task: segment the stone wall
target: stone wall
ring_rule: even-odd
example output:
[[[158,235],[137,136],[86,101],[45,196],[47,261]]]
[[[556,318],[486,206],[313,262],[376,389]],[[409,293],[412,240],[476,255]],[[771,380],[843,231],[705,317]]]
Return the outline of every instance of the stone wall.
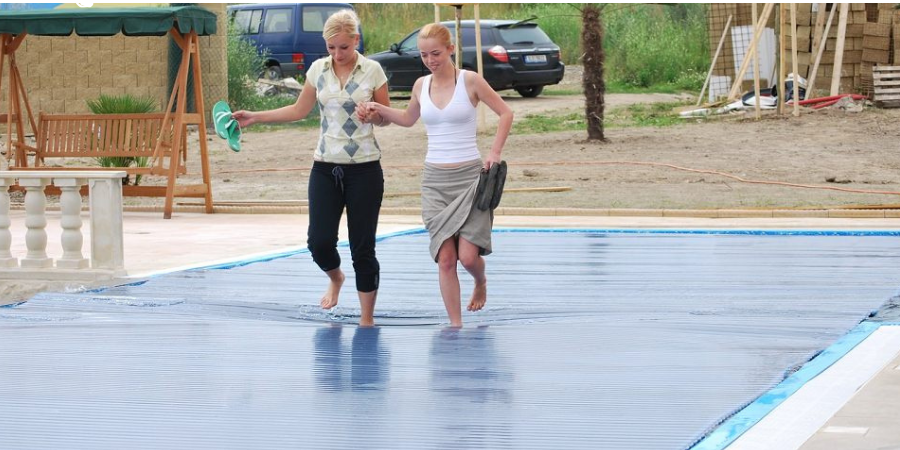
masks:
[[[56,113],[82,113],[89,112],[85,102],[102,94],[119,95],[123,94],[148,95],[156,99],[161,109],[165,107],[170,95],[168,57],[170,37],[131,37],[120,35],[109,37],[82,37],[74,35],[65,37],[27,36],[16,53],[17,62],[32,110],[36,116],[39,112]],[[217,34],[200,38],[200,48],[205,107],[207,115],[214,101],[227,98],[226,5],[221,3],[202,4],[219,16]],[[8,66],[4,68],[2,91],[0,95],[0,112],[7,112],[8,80]]]

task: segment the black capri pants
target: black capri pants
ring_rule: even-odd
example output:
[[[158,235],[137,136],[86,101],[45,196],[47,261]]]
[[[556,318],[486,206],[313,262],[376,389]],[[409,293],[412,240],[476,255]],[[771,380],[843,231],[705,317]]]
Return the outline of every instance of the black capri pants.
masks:
[[[370,292],[378,290],[380,267],[376,257],[375,246],[377,226],[384,190],[383,172],[379,161],[355,164],[337,164],[315,161],[309,177],[308,197],[310,213],[307,244],[313,258],[322,271],[329,271],[340,267],[341,261],[337,248],[339,226],[343,211],[346,206],[350,248],[356,280],[356,289],[361,292]]]

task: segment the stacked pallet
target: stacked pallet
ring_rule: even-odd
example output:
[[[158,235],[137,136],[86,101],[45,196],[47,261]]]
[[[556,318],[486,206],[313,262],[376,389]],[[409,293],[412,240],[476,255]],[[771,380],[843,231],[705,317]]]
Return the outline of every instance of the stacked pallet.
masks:
[[[891,61],[894,66],[881,66],[873,68],[873,81],[874,99],[876,103],[883,107],[900,107],[900,9],[885,9],[880,10],[879,21],[880,24],[890,24],[892,31],[892,40],[890,44]]]
[[[846,20],[840,72],[839,93],[864,93],[869,96],[873,91],[873,68],[877,65],[900,66],[900,12],[894,3],[850,3]],[[792,35],[796,34],[796,55],[799,76],[809,79],[819,50],[819,40],[825,41],[816,76],[816,93],[811,95],[828,95],[835,69],[840,19],[840,3],[818,3],[814,4],[796,4],[796,28],[791,27],[790,6],[784,3],[783,16],[772,13],[766,26],[775,30],[776,38],[784,41],[786,50],[784,55],[785,75],[793,72]],[[720,38],[725,35],[724,45],[711,74],[727,80],[733,80],[736,75],[735,69],[750,45],[747,28],[752,26],[751,11],[753,4],[739,3],[735,4],[712,4],[709,11],[710,43],[711,50],[716,49]],[[823,36],[826,23],[832,9],[836,8],[827,35]],[[753,89],[752,81],[744,79],[741,86],[743,93]],[[762,86],[771,86],[776,80],[767,80],[771,74],[762,73]],[[733,17],[729,30],[724,29],[727,17]],[[762,11],[764,4],[755,4],[756,9]]]
[[[900,66],[900,10],[894,10],[893,17],[893,64],[896,66]]]
[[[803,4],[796,4],[797,51],[798,69],[799,75],[805,78],[809,77],[809,72],[815,58],[815,50],[812,46],[816,19],[812,11],[812,4],[807,3]],[[784,37],[786,41],[785,67],[785,72],[789,74],[792,70],[793,64],[791,48],[792,44],[792,29],[790,25],[790,10],[786,8],[785,19]]]
[[[891,44],[891,24],[875,23],[866,23],[864,30],[864,35],[862,61],[860,67],[860,73],[861,77],[859,85],[860,93],[871,96],[873,84],[873,67],[879,65],[889,65],[891,61],[891,56],[890,52]]]
[[[860,68],[864,50],[864,31],[867,20],[866,4],[854,4],[850,4],[850,9],[847,21],[840,77],[839,93],[854,93],[861,80],[861,73]],[[823,82],[816,84],[821,88],[827,89],[835,71],[834,64],[838,45],[839,21],[840,12],[836,11],[827,37],[825,50],[822,55],[818,75]],[[829,7],[839,8],[839,4],[829,4]]]
[[[873,88],[874,100],[880,107],[893,108],[900,107],[900,66],[875,66],[873,69]]]

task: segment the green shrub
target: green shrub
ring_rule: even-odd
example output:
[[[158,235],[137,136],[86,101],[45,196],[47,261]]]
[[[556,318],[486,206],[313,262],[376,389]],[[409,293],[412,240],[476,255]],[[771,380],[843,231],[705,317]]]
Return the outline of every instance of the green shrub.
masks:
[[[227,40],[228,80],[228,103],[233,111],[242,110],[260,111],[278,108],[295,103],[296,98],[289,95],[283,96],[265,96],[257,94],[256,81],[263,69],[268,52],[259,53],[254,44],[242,38],[230,23]],[[307,120],[317,118],[317,108],[308,116]]]
[[[102,95],[95,99],[86,101],[88,108],[95,114],[116,114],[149,113],[157,111],[156,101],[152,97],[146,96],[137,97],[129,94],[115,96],[111,95]],[[95,162],[102,167],[147,167],[150,161],[148,157],[97,157]],[[142,175],[136,175],[134,184],[139,186]],[[127,176],[122,184],[129,184],[131,176]]]
[[[139,113],[149,113],[157,111],[157,106],[156,102],[152,97],[146,96],[137,97],[129,94],[116,96],[108,95],[102,95],[95,99],[86,101],[88,108],[95,114],[116,114]]]
[[[242,38],[235,28],[233,24],[229,24],[226,47],[228,68],[228,83],[229,103],[232,110],[253,109],[258,96],[256,92],[255,83],[259,75],[264,68],[265,54],[260,55],[254,44]]]

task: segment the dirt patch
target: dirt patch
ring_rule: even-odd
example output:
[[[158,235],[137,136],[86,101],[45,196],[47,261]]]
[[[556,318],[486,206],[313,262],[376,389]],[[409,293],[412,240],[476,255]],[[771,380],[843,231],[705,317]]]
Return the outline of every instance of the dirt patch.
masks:
[[[706,122],[690,119],[682,125],[665,127],[607,128],[608,143],[586,142],[586,131],[510,135],[503,154],[510,166],[506,189],[563,187],[566,191],[521,193],[509,191],[503,198],[503,206],[538,207],[629,208],[746,208],[835,206],[857,204],[900,204],[898,195],[864,194],[743,182],[717,174],[690,172],[673,167],[721,172],[753,181],[772,181],[841,189],[900,192],[900,159],[896,144],[900,138],[900,110],[868,108],[859,113],[825,109],[795,117],[767,113],[761,121],[754,120],[751,114],[739,114]],[[318,138],[318,128],[245,133],[242,152],[234,153],[212,133],[209,139],[215,201],[250,200],[305,200],[312,154]],[[382,149],[386,188],[385,206],[419,206],[418,192],[426,146],[425,131],[421,123],[409,129],[392,126],[375,130]],[[583,95],[544,95],[531,99],[522,98],[510,90],[501,93],[519,120],[531,115],[555,116],[584,111]],[[671,102],[688,99],[683,95],[659,94],[607,94],[607,113],[618,107],[641,103]],[[490,148],[497,118],[488,110],[478,138],[481,150]],[[549,90],[570,91],[581,83],[577,66],[567,68],[567,76],[562,85]],[[192,152],[187,180],[198,178],[197,155]],[[128,199],[128,204],[162,204],[159,199]],[[147,177],[144,184],[162,184],[164,179]],[[196,147],[197,133],[191,133],[192,149]],[[405,100],[395,98],[394,105],[405,106]]]
[[[607,129],[608,143],[586,142],[584,131],[511,135],[503,153],[510,166],[507,188],[565,187],[571,189],[563,192],[513,193],[504,196],[503,206],[540,207],[633,208],[735,208],[821,206],[900,203],[897,195],[854,194],[835,190],[798,188],[742,182],[714,174],[689,172],[662,165],[721,172],[750,180],[764,180],[835,188],[900,192],[900,157],[895,146],[900,135],[900,110],[867,109],[861,113],[821,111],[796,118],[768,116],[759,122],[743,116],[710,122],[660,128]],[[217,138],[210,139],[214,194],[217,200],[286,199],[306,199],[307,177],[319,131],[290,129],[263,133],[246,133],[242,153],[233,153]],[[385,206],[416,206],[426,144],[424,127],[419,124],[411,128],[389,127],[375,130],[383,152],[386,187]],[[519,120],[529,114],[554,115],[583,110],[583,98],[576,96],[549,96],[530,99],[508,96],[508,102]],[[677,96],[661,94],[608,95],[608,106],[676,100]],[[487,150],[493,139],[491,115],[488,111],[486,131],[479,134],[479,147]],[[649,161],[660,166],[632,164]]]

